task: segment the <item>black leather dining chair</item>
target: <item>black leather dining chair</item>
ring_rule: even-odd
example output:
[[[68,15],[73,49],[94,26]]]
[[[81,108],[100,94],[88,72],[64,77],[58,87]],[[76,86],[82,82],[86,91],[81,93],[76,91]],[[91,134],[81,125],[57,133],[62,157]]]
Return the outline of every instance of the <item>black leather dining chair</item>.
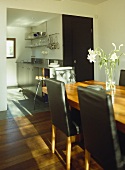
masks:
[[[125,70],[120,70],[120,74],[119,83],[120,86],[125,86]]]
[[[104,91],[105,90],[98,91],[93,89],[81,87],[78,87],[78,96],[79,100],[81,117],[81,121],[83,129],[84,144],[85,150],[85,165],[86,169],[84,170],[89,170],[90,164],[90,157],[92,156],[101,167],[105,170],[125,170],[125,158],[123,154],[122,156],[122,151],[121,149],[117,131],[116,124],[114,117],[114,111],[113,109],[111,96]]]
[[[59,81],[54,79],[46,79],[46,83],[48,94],[48,98],[51,115],[52,123],[52,153],[56,152],[55,151],[55,129],[57,128],[59,129],[66,135],[67,139],[66,159],[66,169],[69,170],[70,170],[71,149],[71,147],[72,137],[76,136],[80,134],[80,122],[81,120],[79,116],[79,122],[78,120],[78,115],[76,115],[77,117],[77,123],[74,118],[74,121],[72,115],[72,114],[69,108],[69,103],[68,105],[67,97],[66,93],[65,86],[64,82]]]

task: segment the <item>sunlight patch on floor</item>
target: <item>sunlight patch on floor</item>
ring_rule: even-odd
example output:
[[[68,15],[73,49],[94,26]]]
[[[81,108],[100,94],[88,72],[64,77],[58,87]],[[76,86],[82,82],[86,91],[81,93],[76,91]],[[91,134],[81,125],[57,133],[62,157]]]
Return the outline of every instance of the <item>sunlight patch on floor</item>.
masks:
[[[14,118],[14,119],[18,126],[21,133],[24,137],[28,137],[28,136],[30,137],[25,140],[26,142],[26,144],[30,150],[31,153],[33,157],[36,160],[38,167],[42,168],[41,167],[45,166],[45,161],[43,164],[43,160],[42,162],[40,161],[44,158],[41,159],[42,156],[48,154],[46,153],[51,153],[50,149],[49,148],[42,138],[39,134],[37,130],[33,124],[32,124],[28,118],[24,117],[18,117]],[[51,160],[48,161],[52,161],[55,162],[55,158],[53,161],[51,157]],[[56,159],[58,160],[57,157]],[[31,137],[32,136],[34,137]]]
[[[16,117],[21,116],[21,117],[26,115],[20,110],[21,107],[22,110],[28,114],[32,115],[31,112],[30,112],[24,107],[20,105],[20,108],[13,106],[15,105],[15,103],[19,103],[18,104],[20,103],[18,102],[16,100],[14,104],[12,101],[11,101],[7,103],[9,103],[9,109],[13,117]]]

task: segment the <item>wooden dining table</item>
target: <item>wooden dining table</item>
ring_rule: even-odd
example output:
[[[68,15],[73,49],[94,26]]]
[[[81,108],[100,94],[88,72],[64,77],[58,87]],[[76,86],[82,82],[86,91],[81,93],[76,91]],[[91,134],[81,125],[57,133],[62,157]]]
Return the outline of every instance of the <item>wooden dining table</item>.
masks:
[[[116,122],[117,128],[124,133],[125,133],[125,86],[120,86],[116,85],[116,89],[112,91],[106,92],[109,93],[112,97],[114,111],[114,114]],[[80,86],[86,87],[90,85],[96,85],[103,86],[104,90],[105,88],[105,84],[104,82],[94,81],[96,80],[92,80],[90,81],[78,82],[70,84],[67,84],[65,85],[67,94],[68,101],[70,106],[79,110],[80,110],[78,98],[77,87]],[[42,90],[43,92],[47,94],[47,89],[45,86]]]

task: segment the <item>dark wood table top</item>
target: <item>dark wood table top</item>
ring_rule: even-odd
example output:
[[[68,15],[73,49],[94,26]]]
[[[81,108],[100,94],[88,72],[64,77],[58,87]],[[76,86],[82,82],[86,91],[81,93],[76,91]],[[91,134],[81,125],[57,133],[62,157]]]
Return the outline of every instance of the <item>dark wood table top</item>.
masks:
[[[118,129],[124,132],[125,134],[125,86],[118,86],[117,84],[116,89],[117,90],[110,92],[106,92],[112,95],[113,101],[113,105],[115,116],[115,121],[116,119]],[[79,110],[80,109],[79,106],[78,98],[77,87],[80,86],[87,87],[89,85],[100,85],[104,87],[105,90],[105,83],[103,82],[96,81],[92,80],[92,81],[79,82],[72,84],[66,84],[66,89],[67,95],[69,102],[70,106],[71,106]]]

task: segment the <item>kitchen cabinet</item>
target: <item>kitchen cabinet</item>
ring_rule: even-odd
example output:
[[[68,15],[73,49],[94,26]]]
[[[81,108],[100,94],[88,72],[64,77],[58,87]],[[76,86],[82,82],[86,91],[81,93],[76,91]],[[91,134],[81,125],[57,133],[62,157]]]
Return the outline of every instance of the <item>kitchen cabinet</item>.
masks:
[[[66,66],[71,66],[75,67],[76,77],[76,81],[94,80],[94,64],[89,62],[87,59],[88,49],[93,49],[93,19],[91,18],[75,16],[67,15],[62,15],[63,33],[63,65]]]
[[[28,90],[33,91],[31,92],[35,93],[37,81],[36,82],[35,78],[38,74],[38,68],[34,68],[34,66],[29,64],[28,63],[27,69],[27,73],[26,77],[28,78]]]
[[[17,76],[18,86],[24,89],[26,89],[32,91],[34,93],[35,93],[37,81],[35,79],[36,76],[39,75],[39,68],[33,67],[35,66],[31,64],[21,63],[17,63]]]
[[[46,78],[51,77],[53,76],[51,75],[54,71],[54,68],[48,68],[48,66],[45,66],[45,69],[43,65],[41,64],[37,64],[27,63],[29,64],[25,63],[17,62],[17,76],[18,86],[22,88],[23,89],[25,89],[29,90],[35,94],[37,86],[39,80],[36,79],[36,76],[42,76]],[[44,96],[43,95],[42,90],[42,86],[45,86],[45,82],[43,78],[43,81],[41,81],[40,87],[39,87],[37,95],[40,97]],[[43,63],[45,64],[42,64],[45,65],[46,62]],[[51,69],[51,73],[50,75],[50,71]]]
[[[22,63],[17,63],[17,76],[18,86],[21,87],[25,85],[25,77],[24,74],[25,76],[25,71],[24,64]]]

